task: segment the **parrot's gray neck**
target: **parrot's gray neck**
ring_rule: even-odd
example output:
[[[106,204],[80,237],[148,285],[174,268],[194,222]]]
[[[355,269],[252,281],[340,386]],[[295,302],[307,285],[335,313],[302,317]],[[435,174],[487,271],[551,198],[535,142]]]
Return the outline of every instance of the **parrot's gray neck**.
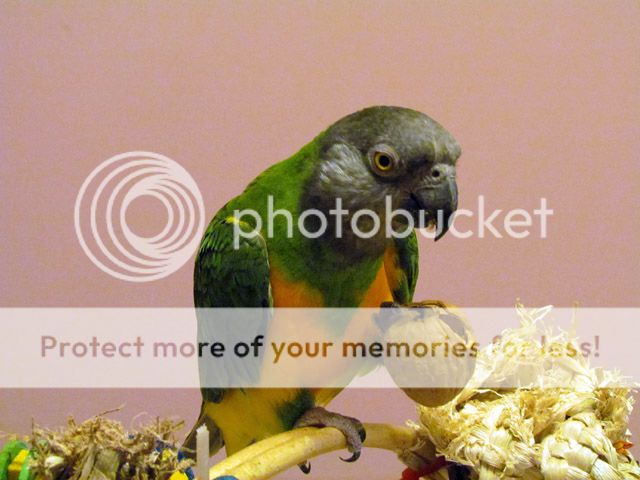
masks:
[[[371,174],[357,150],[344,143],[336,143],[323,153],[324,160],[320,162],[314,175],[308,183],[301,200],[301,216],[304,212],[319,211],[327,221],[325,233],[319,239],[339,256],[352,259],[382,255],[389,243],[385,230],[385,200],[387,196],[392,199],[392,190],[383,184],[372,182]],[[307,214],[304,223],[308,231],[316,232],[323,228],[317,215]],[[375,217],[379,223],[376,234],[372,236],[367,235],[376,227]]]

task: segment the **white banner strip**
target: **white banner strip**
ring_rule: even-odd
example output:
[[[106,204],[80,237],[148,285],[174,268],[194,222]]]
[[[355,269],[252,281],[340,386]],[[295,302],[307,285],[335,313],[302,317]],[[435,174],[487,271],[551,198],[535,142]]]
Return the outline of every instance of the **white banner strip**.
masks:
[[[633,360],[640,341],[640,309],[624,308],[579,309],[467,308],[432,307],[426,308],[344,309],[57,309],[32,308],[0,309],[0,388],[218,388],[285,387],[428,388],[460,388],[466,385],[491,388],[534,387],[543,388],[606,387],[633,386],[640,377],[639,363]]]

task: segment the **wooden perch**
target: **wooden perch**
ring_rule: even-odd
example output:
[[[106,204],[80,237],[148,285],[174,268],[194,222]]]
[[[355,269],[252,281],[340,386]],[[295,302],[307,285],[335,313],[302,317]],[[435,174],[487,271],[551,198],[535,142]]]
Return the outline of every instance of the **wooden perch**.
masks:
[[[212,480],[223,475],[232,475],[242,480],[257,480],[266,479],[312,458],[328,452],[346,448],[345,436],[335,428],[318,428],[308,427],[293,430],[268,438],[252,445],[218,463],[209,470],[209,479]],[[364,424],[367,436],[363,447],[384,449],[399,452],[414,446],[417,441],[416,433],[408,427],[401,427],[384,424]]]

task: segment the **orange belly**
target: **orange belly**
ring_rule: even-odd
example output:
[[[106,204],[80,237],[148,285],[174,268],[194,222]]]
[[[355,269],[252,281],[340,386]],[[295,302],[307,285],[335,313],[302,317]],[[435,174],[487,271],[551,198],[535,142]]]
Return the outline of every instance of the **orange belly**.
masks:
[[[307,284],[300,282],[293,282],[286,279],[284,274],[272,265],[270,278],[274,307],[299,307],[316,308],[325,306],[322,294],[317,290]],[[359,305],[361,307],[378,308],[382,302],[393,301],[392,293],[390,288],[384,263],[383,263],[377,273],[373,281],[364,295]]]
[[[387,271],[384,262],[378,271],[374,280],[365,294],[360,304],[360,307],[371,308],[376,308],[380,307],[381,303],[393,301],[392,293],[389,285],[389,281],[387,275]]]
[[[294,282],[287,280],[282,272],[272,265],[270,271],[270,280],[274,307],[303,307],[312,308],[323,307],[324,303],[320,292],[301,282]]]

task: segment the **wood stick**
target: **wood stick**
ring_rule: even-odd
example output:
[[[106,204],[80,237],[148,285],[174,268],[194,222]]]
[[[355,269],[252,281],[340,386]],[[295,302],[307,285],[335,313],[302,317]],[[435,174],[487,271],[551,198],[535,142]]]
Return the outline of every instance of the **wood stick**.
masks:
[[[223,475],[232,475],[241,480],[260,480],[267,479],[281,472],[322,454],[341,449],[346,448],[346,441],[344,436],[339,430],[330,427],[324,428],[307,427],[292,430],[274,436],[261,441],[248,447],[213,466],[209,471],[209,476],[211,480]],[[382,424],[364,424],[367,436],[363,447],[384,449],[399,452],[415,445],[417,440],[416,433],[411,428]]]

